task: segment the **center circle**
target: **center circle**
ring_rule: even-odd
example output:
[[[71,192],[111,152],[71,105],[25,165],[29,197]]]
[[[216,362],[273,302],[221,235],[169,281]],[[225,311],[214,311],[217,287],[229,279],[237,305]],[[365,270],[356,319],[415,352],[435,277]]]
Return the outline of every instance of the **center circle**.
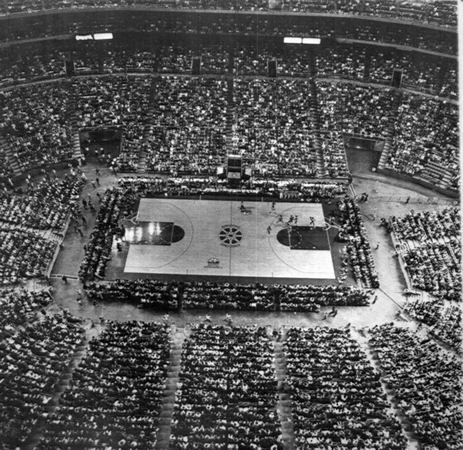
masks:
[[[238,246],[242,238],[242,233],[239,226],[231,224],[226,225],[222,225],[219,234],[219,239],[224,246],[229,247]]]

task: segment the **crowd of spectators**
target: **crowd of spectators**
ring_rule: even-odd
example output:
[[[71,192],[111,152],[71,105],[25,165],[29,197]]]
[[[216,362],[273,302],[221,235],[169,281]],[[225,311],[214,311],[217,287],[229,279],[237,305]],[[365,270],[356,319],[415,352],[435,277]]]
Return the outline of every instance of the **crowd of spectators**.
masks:
[[[235,47],[231,47],[230,51],[233,57],[233,74],[236,76],[269,76],[269,63],[276,62],[277,76],[290,77],[297,77],[306,78],[313,74],[315,64],[312,51],[306,48],[300,48],[297,46],[286,45],[286,46],[266,44],[259,41],[257,45],[251,46],[250,45]]]
[[[458,106],[452,103],[405,92],[403,95],[394,124],[395,129],[391,149],[387,157],[386,167],[394,171],[415,177],[438,187],[457,190],[459,182],[458,133]]]
[[[183,346],[180,373],[180,385],[177,392],[172,422],[170,445],[171,450],[213,448],[219,450],[245,448],[282,449],[281,436],[281,427],[277,411],[277,383],[273,361],[274,352],[272,339],[268,336],[265,328],[226,327],[208,324],[200,324],[193,329]]]
[[[47,277],[57,252],[57,248],[70,220],[75,216],[78,209],[80,192],[85,181],[82,174],[72,168],[70,173],[58,178],[55,170],[51,175],[43,170],[41,180],[33,180],[29,173],[23,187],[16,187],[10,179],[4,183],[0,195],[0,285],[16,284],[27,278],[40,278]]]
[[[314,202],[325,200],[331,201],[346,192],[346,186],[341,184],[322,184],[291,181],[273,182],[262,181],[249,182],[246,189],[228,189],[224,184],[212,187],[207,179],[190,180],[181,178],[177,179],[145,178],[137,179],[124,178],[119,180],[119,187],[108,189],[102,197],[94,228],[90,236],[89,242],[85,244],[85,255],[81,263],[79,277],[83,280],[104,277],[106,266],[111,257],[111,252],[115,244],[115,237],[119,241],[123,238],[125,232],[122,221],[134,214],[138,204],[137,200],[144,196],[193,196],[197,195],[224,196],[249,195],[253,198],[268,196],[268,200],[275,199],[292,200]]]
[[[233,147],[243,156],[245,163],[254,164],[254,171],[261,175],[270,176],[274,175],[313,176],[317,175],[317,150],[315,146],[315,130],[311,124],[310,109],[313,100],[310,95],[309,82],[301,80],[254,80],[236,79],[234,83],[233,96],[233,112],[236,122],[232,128]]]
[[[172,174],[190,173],[199,174],[215,174],[217,167],[225,162],[226,151],[225,146],[225,137],[227,133],[228,107],[228,90],[226,81],[210,78],[189,78],[173,76],[163,76],[155,79],[153,87],[152,98],[153,115],[150,119],[149,132],[147,139],[148,144],[147,167],[149,171]]]
[[[70,386],[60,398],[58,408],[48,417],[44,432],[38,448],[43,449],[57,448],[61,449],[82,448],[146,449],[155,447],[162,395],[165,387],[169,354],[169,328],[164,324],[133,322],[110,322],[100,336],[93,338],[84,358],[73,373]]]
[[[54,21],[36,20],[30,27],[6,27],[0,30],[0,39],[8,41],[68,34],[85,34],[116,30],[114,29],[135,30],[144,33],[160,33],[165,32],[177,34],[193,33],[201,35],[222,34],[237,34],[241,36],[304,36],[361,40],[427,49],[447,54],[457,55],[457,34],[450,29],[447,33],[440,28],[416,26],[412,27],[396,22],[393,27],[389,21],[366,20],[358,20],[354,18],[338,18],[335,22],[331,18],[311,16],[309,21],[299,15],[257,14],[190,14],[186,11],[177,11],[177,15],[138,10],[133,10],[131,14],[116,14],[105,18],[103,29],[101,13],[72,16],[73,20]]]
[[[412,31],[406,29],[398,26],[391,26],[390,22],[382,24],[378,23],[373,24],[364,22],[362,23],[350,24],[344,21],[336,30],[336,35],[343,38],[391,44],[435,51],[440,53],[456,55],[457,45],[456,39],[450,38],[448,34],[443,38],[441,30],[421,29],[416,29]]]
[[[351,45],[349,46],[340,46],[329,47],[323,48],[315,52],[316,70],[317,76],[321,78],[326,77],[332,77],[358,80],[362,81],[365,77],[365,70],[367,55],[367,49],[364,47]]]
[[[120,153],[111,160],[111,166],[116,170],[128,172],[136,171],[140,155],[145,150],[147,145],[144,140],[146,122],[148,117],[150,103],[151,77],[137,76],[124,77],[118,76],[79,78],[73,81],[73,93],[76,100],[75,110],[77,121],[77,127],[82,130],[92,130],[100,128],[121,130],[121,144]]]
[[[434,296],[439,298],[460,301],[461,299],[461,265],[460,261],[461,253],[460,243],[451,241],[445,244],[437,243],[426,243],[418,247],[411,249],[403,255],[405,269],[408,273],[413,286],[429,292]]]
[[[373,2],[365,3],[361,3],[351,0],[337,0],[334,2],[326,2],[330,5],[336,5],[337,13],[341,13],[378,16],[408,21],[424,23],[436,23],[447,26],[456,26],[456,6],[455,2],[434,0],[430,1],[420,0],[412,2],[405,0],[387,0],[379,3]]]
[[[258,283],[252,284],[224,283],[198,282],[190,282],[185,284],[182,293],[182,307],[185,309],[197,308],[220,309],[271,311],[275,311],[274,291],[273,287],[264,285]]]
[[[379,288],[379,280],[374,261],[370,244],[367,237],[367,233],[360,214],[360,210],[354,199],[346,198],[338,202],[339,218],[342,229],[337,236],[339,240],[347,243],[347,251],[354,278],[357,281],[362,283],[365,287],[372,288]]]
[[[172,44],[164,43],[156,44],[148,49],[142,48],[133,48],[121,44],[112,46],[110,44],[76,50],[66,53],[74,61],[75,75],[108,74],[126,74],[149,73],[174,74],[191,74],[192,70],[193,58],[200,58],[200,73],[213,74],[224,74],[228,71],[230,54],[225,46],[218,44],[205,44],[194,48],[188,42],[181,44]]]
[[[380,374],[375,371],[358,343],[351,337],[348,329],[317,328],[306,329],[294,328],[289,329],[284,343],[288,383],[291,396],[296,447],[308,449],[335,448],[357,448],[403,450],[407,448],[407,442],[400,425],[396,418],[388,411],[389,404],[380,382]]]
[[[141,153],[147,149],[148,144],[144,141],[146,124],[148,117],[150,105],[150,93],[152,82],[149,78],[141,77],[130,77],[125,88],[125,94],[127,97],[127,102],[126,109],[123,113],[123,128],[121,150],[119,154],[112,163],[116,170],[129,172],[137,170],[139,160]]]
[[[22,171],[70,160],[73,154],[72,141],[72,132],[70,111],[69,86],[67,82],[58,82],[50,84],[34,85],[0,92],[0,133],[6,141],[5,145],[10,147],[12,152],[12,158],[3,150],[0,154],[0,164],[7,168],[17,163]]]
[[[383,223],[398,241],[396,249],[404,260],[404,265],[413,287],[427,291],[439,299],[461,301],[461,223],[460,212],[458,208],[446,208],[439,211],[411,212],[403,217],[393,216]]]
[[[445,58],[420,52],[402,51],[398,49],[356,45],[340,45],[324,48],[315,53],[317,78],[337,78],[389,85],[391,84],[394,69],[402,71],[402,87],[417,91],[422,91],[426,93],[454,99],[458,98],[457,75],[457,60],[453,58]],[[363,101],[364,107],[368,107],[368,102]]]
[[[14,319],[13,323],[2,323],[0,327],[0,371],[1,375],[0,390],[0,424],[1,446],[5,448],[24,448],[36,426],[44,417],[64,373],[69,367],[75,353],[83,341],[83,330],[74,318],[64,315],[41,315],[40,319],[24,323],[19,327],[10,326],[18,319]],[[26,295],[14,296],[10,300],[23,304],[30,301],[31,306],[36,302],[42,304],[45,299],[35,293]],[[20,306],[11,305],[18,312]]]
[[[73,154],[72,142],[78,129],[113,128],[123,129],[121,154],[109,164],[116,171],[136,171],[142,153],[149,171],[173,176],[168,179],[125,179],[104,194],[79,273],[89,300],[130,302],[139,307],[161,310],[204,309],[317,312],[324,306],[368,306],[371,292],[348,286],[276,285],[146,280],[118,280],[110,283],[88,282],[103,277],[115,243],[124,237],[123,220],[133,215],[139,196],[236,196],[312,202],[336,199],[346,193],[346,185],[294,181],[290,177],[348,176],[343,140],[344,134],[387,139],[395,100],[390,90],[343,83],[295,79],[312,75],[388,83],[393,67],[404,70],[404,86],[456,99],[456,66],[452,63],[404,53],[368,52],[362,47],[336,47],[314,54],[290,48],[285,52],[258,48],[231,50],[220,45],[195,50],[168,44],[150,51],[117,49],[74,54],[77,75],[116,74],[120,76],[80,78],[0,91],[0,135],[11,151],[0,152],[0,175],[9,177],[13,162],[25,171],[69,160]],[[51,416],[46,415],[58,385],[84,339],[81,324],[66,313],[49,317],[43,308],[52,301],[49,292],[5,291],[0,294],[0,448],[27,448],[34,428],[47,418],[39,448],[105,447],[110,448],[155,448],[169,355],[169,328],[165,325],[138,322],[112,323],[93,341]],[[185,341],[172,424],[171,449],[283,448],[278,413],[273,341],[266,329],[200,324]],[[397,450],[406,448],[406,440],[381,387],[381,379],[347,329],[292,329],[288,332],[285,348],[297,447],[316,448],[348,447]],[[389,325],[371,328],[371,342],[386,382],[424,448],[458,449],[463,446],[459,425],[463,418],[456,401],[461,394],[459,363],[444,356],[435,343]],[[429,291],[437,300],[409,302],[405,311],[427,325],[431,336],[457,350],[461,345],[461,309],[445,300],[461,300],[460,220],[457,208],[435,213],[413,213],[385,224],[405,244],[404,261],[413,286]],[[0,283],[7,285],[28,277],[44,277],[55,254],[57,242],[43,238],[42,230],[62,231],[69,214],[77,207],[83,178],[70,174],[60,180],[43,173],[46,178],[34,187],[28,177],[26,193],[0,192]],[[387,168],[455,189],[458,185],[458,117],[456,104],[404,92],[399,107]],[[288,1],[278,2],[283,10],[384,16],[454,26],[454,2],[388,0],[377,5],[341,0]],[[369,242],[356,201],[346,197],[338,203],[339,240],[345,243],[354,279],[368,289],[380,287]],[[1,13],[53,8],[146,5],[151,6],[267,10],[269,2],[262,0],[151,1],[145,0],[56,3],[31,1],[21,3],[9,1],[0,6]],[[64,76],[64,52],[53,50],[46,54],[0,55],[0,87]],[[289,177],[285,182],[252,179],[233,190],[223,181],[193,177],[214,174],[231,149],[239,153],[258,177]],[[383,34],[368,24],[350,36],[455,51],[420,35],[405,35],[398,29]],[[189,32],[242,31],[247,20],[213,18],[209,27],[191,19]],[[189,74],[198,55],[203,73],[238,76],[228,82],[220,77],[122,76],[128,73]],[[242,76],[268,75],[268,61],[276,59],[279,74],[293,79],[250,79]],[[278,34],[280,29],[262,16],[262,28]],[[185,32],[185,23],[178,21],[172,31]],[[308,31],[303,25],[289,25],[287,29]],[[163,19],[149,25],[153,31]],[[244,35],[256,32],[249,25]]]
[[[26,192],[21,194],[5,189],[0,192],[0,222],[12,226],[42,230],[50,229],[57,232],[62,232],[70,212],[76,208],[79,201],[79,195],[84,182],[80,176],[67,174],[62,178],[52,177],[46,172],[43,179],[36,184],[31,181],[27,183]]]
[[[74,73],[78,76],[86,76],[100,74],[113,74],[162,73],[191,73],[191,65],[195,52],[186,46],[162,45],[156,45],[148,50],[119,45],[101,43],[97,46],[82,44],[77,48],[59,50],[54,48],[36,49],[31,46],[20,52],[0,50],[0,87],[35,81],[58,78],[66,76],[65,61],[72,61],[74,65]],[[207,72],[220,65],[220,46],[206,46],[201,49],[205,56],[202,67]],[[210,65],[206,56],[209,55]]]
[[[65,65],[65,54],[59,50],[55,49],[49,49],[45,52],[40,52],[33,48],[25,48],[21,47],[21,51],[4,50],[0,50],[0,88],[12,85],[62,77],[66,76]]]
[[[254,75],[259,76],[268,76],[268,60],[274,57],[273,52],[268,51],[266,47],[244,47],[233,50],[233,73],[238,76]]]
[[[457,22],[456,7],[456,1],[448,1],[434,0],[430,1],[420,0],[412,2],[405,0],[389,0],[378,3],[362,3],[351,0],[318,0],[308,1],[296,0],[268,2],[267,0],[242,0],[238,2],[234,0],[181,0],[173,2],[169,0],[109,0],[94,0],[90,2],[86,0],[74,0],[70,2],[40,2],[36,0],[29,0],[25,2],[19,2],[15,0],[9,0],[0,7],[0,14],[9,14],[23,12],[30,12],[51,9],[96,7],[100,8],[122,6],[140,6],[160,8],[189,9],[206,9],[248,11],[269,11],[273,10],[306,13],[329,13],[339,15],[353,15],[382,17],[410,22],[427,23],[434,23],[443,26],[456,26]]]
[[[461,219],[459,209],[455,207],[448,207],[443,209],[435,211],[422,211],[416,212],[412,210],[411,212],[402,217],[392,216],[386,221],[387,230],[394,233],[395,237],[401,241],[416,241],[420,242],[427,241],[446,241],[455,240],[460,236],[461,224]]]
[[[369,304],[370,292],[349,286],[328,286],[285,284],[264,285],[259,283],[248,284],[202,281],[186,281],[182,282],[139,279],[141,280],[117,280],[109,282],[91,282],[86,284],[86,292],[89,299],[93,301],[111,301],[132,303],[138,307],[152,308],[158,310],[202,309],[259,311],[310,312],[318,312],[322,306],[365,306]]]
[[[347,183],[321,183],[291,179],[279,180],[267,180],[252,179],[242,182],[239,189],[230,188],[227,182],[214,177],[206,178],[196,178],[192,177],[182,178],[147,178],[141,177],[133,178],[125,177],[118,180],[119,186],[125,189],[133,189],[138,195],[151,196],[163,195],[168,196],[207,196],[234,197],[238,196],[245,197],[264,198],[268,200],[287,200],[303,202],[315,202],[330,201],[347,193]]]
[[[135,197],[131,190],[123,190],[115,188],[109,188],[105,193],[102,199],[99,209],[94,228],[87,243],[85,245],[85,255],[81,262],[79,273],[79,278],[82,280],[104,277],[107,264],[111,257],[111,252],[115,235],[120,238],[124,235],[123,225],[121,221],[129,216],[134,211],[135,203]]]
[[[117,49],[112,49],[102,55],[102,59],[98,61],[98,69],[102,69],[104,73],[147,73],[152,72],[155,68],[156,55],[153,51],[133,49],[135,50]],[[76,73],[80,73],[80,64],[76,63]],[[89,70],[95,70],[95,66],[92,67],[91,62],[88,66]]]
[[[422,338],[407,329],[396,327],[392,323],[373,327],[370,331],[371,336],[370,344],[377,358],[382,374],[382,378],[390,390],[399,409],[411,425],[414,434],[423,448],[436,448],[448,450],[456,450],[463,447],[463,439],[461,427],[463,420],[460,402],[462,389],[461,382],[462,376],[461,361],[444,354],[435,341],[429,338]]]
[[[230,53],[228,49],[222,45],[218,44],[219,45],[205,45],[200,47],[196,56],[200,57],[200,69],[201,73],[210,74],[216,74],[221,75],[229,73],[230,65]]]
[[[341,130],[344,134],[358,136],[366,138],[385,138],[389,129],[389,124],[394,113],[393,108],[393,101],[394,97],[390,89],[377,89],[370,87],[361,87],[338,83],[335,87],[340,100],[339,107],[341,112],[340,117],[340,122]]]
[[[5,230],[0,228],[0,284],[6,285],[18,283],[21,279],[28,278],[41,278],[47,276],[47,271],[52,261],[56,251],[57,246],[57,242],[52,240],[46,239],[33,232],[18,230]]]
[[[457,99],[457,60],[411,51],[403,51],[393,48],[375,47],[358,44],[331,45],[313,49],[268,44],[248,45],[202,44],[193,48],[187,44],[159,44],[149,49],[133,48],[129,45],[101,43],[97,46],[90,45],[68,50],[29,48],[20,52],[0,51],[0,87],[48,79],[65,77],[65,59],[74,61],[75,75],[84,76],[99,74],[133,74],[140,73],[191,74],[193,59],[198,58],[200,62],[200,73],[208,75],[261,76],[269,76],[268,63],[276,60],[278,76],[306,78],[311,75],[320,78],[337,78],[385,84],[390,84],[394,68],[403,71],[402,83],[404,87],[444,97]]]
[[[456,98],[458,94],[457,81],[457,59],[445,59],[417,52],[404,52],[376,49],[369,52],[370,62],[368,80],[375,83],[391,84],[393,70],[397,69],[402,71],[402,86],[411,89],[424,92],[443,97]]]
[[[157,78],[153,81],[151,105],[153,113],[147,125],[146,142],[146,163],[148,171],[171,174],[214,174],[217,167],[225,163],[227,151],[240,152],[245,163],[251,167],[256,176],[315,176],[321,172],[323,162],[317,164],[317,152],[314,126],[309,110],[315,108],[312,97],[308,93],[308,82],[300,80],[234,80],[232,95],[225,81],[208,78],[201,79],[170,76]],[[326,164],[330,177],[346,176],[345,153],[338,148],[332,152],[329,145],[325,143]],[[227,145],[226,136],[230,139]]]
[[[349,176],[347,165],[344,141],[344,137],[341,131],[341,127],[340,123],[343,113],[339,108],[340,99],[334,85],[330,83],[316,82],[318,83],[311,82],[312,94],[317,96],[317,107],[313,110],[316,126],[319,130],[319,140],[323,158],[323,170],[327,175],[332,176],[345,175]]]
[[[325,286],[307,285],[279,285],[274,287],[278,293],[278,300],[281,311],[314,312],[318,312],[322,306],[365,306],[369,305],[369,292],[350,286],[339,286],[329,285]]]
[[[336,129],[344,135],[350,135],[374,139],[385,139],[389,130],[389,125],[393,111],[393,96],[391,90],[376,88],[369,86],[360,86],[340,82],[334,83],[319,81],[317,85],[321,119],[321,128],[327,130]]]
[[[24,289],[10,288],[5,288],[1,290],[0,299],[0,329],[4,330],[7,329],[11,331],[15,326],[22,325],[30,318],[34,316],[37,311],[42,310],[52,302],[52,298],[49,290],[32,291],[28,291]]]
[[[385,140],[394,128],[391,148],[384,163],[386,168],[455,190],[459,181],[457,153],[457,106],[450,102],[426,98],[417,94],[404,93],[397,118],[392,90],[355,85],[351,83],[319,81],[315,84],[308,80],[296,79],[249,79],[235,78],[233,82],[209,77],[202,78],[167,75],[155,77],[114,75],[105,77],[78,77],[71,82],[63,81],[48,84],[44,87],[31,86],[5,91],[0,94],[1,117],[0,132],[10,150],[2,153],[3,167],[23,171],[69,160],[75,153],[73,142],[79,130],[109,128],[122,130],[121,153],[111,161],[111,167],[116,171],[136,172],[141,164],[143,170],[171,175],[198,174],[215,174],[218,167],[225,164],[226,155],[231,152],[239,153],[257,177],[274,176],[343,177],[348,175],[343,139],[344,134]],[[432,127],[432,133],[423,133],[424,128]],[[44,113],[34,114],[37,109]]]
[[[431,336],[443,343],[459,352],[462,350],[462,313],[460,305],[448,305],[442,300],[435,301],[431,300],[414,299],[407,302],[404,309],[409,315],[428,326],[428,331]]]
[[[73,93],[76,99],[76,105],[77,125],[79,129],[84,129],[102,127],[122,127],[124,123],[125,117],[131,109],[131,106],[136,106],[130,94],[137,95],[142,95],[142,87],[137,86],[138,77],[131,77],[130,79],[120,76],[106,77],[93,77],[77,78],[72,82]]]
[[[166,281],[142,279],[136,280],[127,280],[120,279],[106,283],[91,282],[86,284],[85,291],[89,299],[93,301],[108,302],[118,302],[131,303],[138,307],[147,308],[158,310],[175,311],[179,310],[179,292],[183,284],[172,281]]]
[[[179,74],[191,74],[194,57],[200,58],[200,73],[222,75],[228,72],[230,61],[230,49],[223,45],[206,43],[197,48],[193,48],[187,43],[174,45],[170,44],[161,44],[155,45],[149,49],[141,48],[132,48],[129,44],[125,45],[121,44],[115,45],[101,43],[97,45],[82,45],[76,48],[65,49],[28,47],[22,51],[0,50],[0,87],[5,87],[30,82],[66,77],[65,61],[72,61],[74,65],[74,72],[76,76],[129,74],[149,74],[156,73]]]
[[[163,73],[181,73],[186,74],[191,73],[193,59],[195,56],[195,52],[190,48],[186,48],[182,46],[168,45],[159,48],[156,53],[156,58],[154,62],[154,68],[156,72]]]

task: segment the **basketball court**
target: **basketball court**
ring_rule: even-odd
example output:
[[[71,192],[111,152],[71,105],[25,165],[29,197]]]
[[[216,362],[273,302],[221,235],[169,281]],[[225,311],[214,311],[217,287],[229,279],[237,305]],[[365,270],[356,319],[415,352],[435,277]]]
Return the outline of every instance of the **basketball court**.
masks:
[[[124,270],[126,274],[175,275],[191,275],[211,277],[242,277],[260,279],[310,279],[334,279],[335,275],[327,231],[322,228],[325,222],[322,205],[306,203],[276,203],[274,210],[270,202],[247,202],[231,201],[163,199],[145,198],[140,201],[137,217],[126,227],[125,240],[130,244]],[[289,217],[293,215],[293,221],[288,225]]]

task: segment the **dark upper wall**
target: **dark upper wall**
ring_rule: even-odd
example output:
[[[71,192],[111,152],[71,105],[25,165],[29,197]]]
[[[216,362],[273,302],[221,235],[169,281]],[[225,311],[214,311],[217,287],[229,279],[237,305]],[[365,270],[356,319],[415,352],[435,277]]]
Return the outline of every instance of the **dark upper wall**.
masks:
[[[135,31],[159,32],[172,34],[183,33],[200,35],[211,34],[221,34],[230,35],[234,38],[238,35],[268,39],[290,35],[317,36],[331,38],[343,38],[402,45],[450,54],[457,54],[457,34],[455,30],[428,25],[415,25],[384,19],[327,15],[316,15],[281,13],[262,13],[219,11],[160,10],[137,8],[113,8],[111,9],[90,9],[43,11],[38,13],[18,14],[0,17],[0,40],[5,42],[32,38],[104,31],[120,32]]]
[[[222,0],[20,0],[1,0],[0,5],[0,14],[26,14],[50,10],[63,10],[89,8],[101,8],[105,9],[117,7],[152,9],[199,10],[216,10],[238,12],[280,13],[311,14],[333,14],[345,16],[354,16],[377,17],[388,20],[397,20],[421,24],[433,24],[443,27],[457,27],[457,0],[415,0],[411,2],[400,2],[396,0],[386,0],[371,2],[352,0]]]

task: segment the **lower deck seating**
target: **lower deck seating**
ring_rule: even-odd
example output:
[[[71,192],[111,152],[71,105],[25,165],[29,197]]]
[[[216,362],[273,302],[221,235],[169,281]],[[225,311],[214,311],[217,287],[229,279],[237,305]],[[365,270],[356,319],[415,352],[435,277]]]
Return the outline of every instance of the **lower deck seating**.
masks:
[[[85,255],[81,262],[79,272],[79,276],[82,280],[96,276],[101,278],[104,277],[106,266],[109,260],[114,236],[122,236],[121,220],[128,217],[133,211],[135,204],[135,197],[130,190],[123,191],[119,189],[110,189],[106,191],[101,203],[96,220],[94,228],[90,236],[89,242],[86,244]]]
[[[339,82],[334,83],[320,80],[317,85],[321,116],[321,128],[327,130],[336,129],[344,135],[352,135],[370,139],[385,139],[387,135],[392,111],[393,97],[392,90],[383,88],[377,88],[369,86],[358,86],[354,84]]]
[[[40,320],[35,321],[13,330],[11,324],[0,327],[0,371],[1,375],[0,392],[0,431],[2,448],[23,448],[31,437],[33,431],[39,420],[42,420],[55,393],[62,376],[69,367],[75,352],[83,341],[83,330],[80,325],[66,316],[45,316]]]
[[[78,202],[78,198],[84,182],[80,176],[68,174],[61,178],[52,178],[47,175],[36,186],[29,182],[27,190],[25,194],[17,194],[7,190],[0,192],[0,221],[10,226],[18,226],[22,227],[42,230],[51,229],[56,232],[62,232],[66,221],[71,211],[75,209]]]
[[[217,310],[262,311],[289,311],[318,312],[322,306],[367,306],[369,302],[370,292],[349,286],[283,285],[266,285],[258,283],[249,284],[229,283],[219,283],[204,281],[179,282],[141,279],[142,280],[120,280],[104,283],[87,283],[86,288],[87,296],[94,301],[115,301],[132,303],[138,306],[158,310],[200,309]]]
[[[0,229],[0,284],[7,284],[16,283],[23,278],[37,278],[44,277],[51,262],[57,247],[57,242],[46,239],[37,234],[31,232],[18,230],[4,230]]]
[[[55,412],[48,418],[44,434],[38,449],[63,448],[154,448],[159,420],[161,399],[165,386],[167,369],[166,365],[169,355],[169,329],[164,325],[153,323],[131,322],[119,323],[111,322],[99,337],[93,339],[85,357],[73,374],[71,385],[60,399],[59,405]]]
[[[149,171],[173,174],[185,173],[206,174],[216,174],[216,168],[224,162],[225,154],[225,137],[227,130],[228,105],[227,100],[227,85],[225,81],[211,78],[189,78],[170,76],[157,77],[153,85],[152,101],[153,115],[149,120],[149,124],[147,166]]]
[[[17,326],[25,323],[37,313],[37,311],[41,310],[50,304],[53,300],[49,290],[34,291],[20,290],[13,288],[5,288],[0,293],[0,328]]]
[[[362,283],[369,288],[375,288],[379,287],[379,280],[367,235],[367,233],[360,214],[360,210],[354,199],[346,198],[339,202],[340,222],[342,226],[342,230],[338,236],[342,240],[347,242],[347,251],[355,280]]]
[[[277,384],[273,362],[273,344],[267,333],[265,328],[252,328],[226,327],[207,324],[202,324],[193,329],[192,334],[185,342],[182,353],[182,362],[180,370],[180,385],[176,397],[170,443],[170,449],[198,449],[211,448],[223,450],[229,448],[280,448],[281,430],[277,410]]]
[[[413,431],[424,448],[440,448],[448,450],[456,450],[463,447],[463,438],[461,430],[461,425],[463,418],[460,406],[462,369],[461,362],[454,357],[450,357],[442,353],[437,344],[430,339],[419,338],[415,333],[403,328],[398,328],[391,324],[373,327],[370,331],[371,335],[370,344],[376,355],[383,375],[383,379],[391,391],[400,411],[410,423]]]
[[[407,448],[406,440],[399,423],[388,411],[389,404],[380,382],[380,375],[375,371],[357,342],[350,335],[349,330],[317,328],[311,329],[292,328],[288,330],[285,346],[289,387],[292,399],[294,427],[297,448],[317,449],[326,448],[358,448],[402,450]]]
[[[3,149],[0,153],[0,164],[8,167],[18,163],[20,171],[28,171],[35,168],[70,160],[73,154],[71,121],[72,117],[68,82],[59,82],[41,85],[33,85],[0,92],[0,134],[6,137],[6,145],[10,147],[13,154],[10,161]]]
[[[315,132],[310,115],[311,100],[309,82],[304,80],[258,80],[236,79],[234,83],[233,94],[233,107],[234,123],[232,129],[233,144],[248,165],[251,165],[257,174],[268,176],[277,175],[314,177],[317,173],[315,139]]]
[[[459,208],[446,208],[440,211],[411,212],[403,217],[393,216],[383,223],[390,232],[398,239],[397,250],[404,260],[404,265],[413,287],[424,290],[428,292],[439,299],[461,301],[461,245],[460,241],[461,221]]]
[[[429,334],[436,339],[458,352],[461,352],[463,340],[462,339],[463,332],[462,325],[462,311],[460,305],[446,305],[444,301],[424,300],[410,300],[405,306],[405,310],[409,315],[428,326]]]
[[[438,99],[422,97],[416,94],[404,93],[402,102],[399,106],[398,115],[395,125],[395,131],[392,148],[386,162],[386,167],[394,171],[414,177],[441,188],[457,190],[459,182],[458,144],[459,140],[458,127],[458,106]]]

